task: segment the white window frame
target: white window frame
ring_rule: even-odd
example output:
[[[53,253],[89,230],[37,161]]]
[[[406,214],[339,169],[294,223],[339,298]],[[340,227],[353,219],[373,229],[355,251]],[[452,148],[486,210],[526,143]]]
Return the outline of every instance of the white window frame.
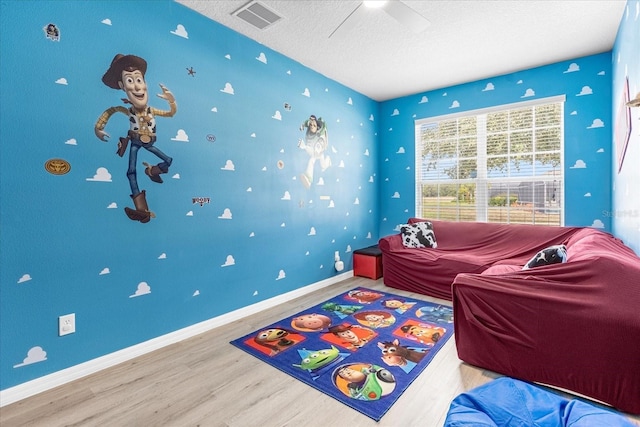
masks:
[[[475,184],[477,196],[476,201],[476,222],[488,222],[488,202],[485,198],[488,194],[488,185],[492,182],[541,182],[540,176],[503,178],[495,179],[487,178],[486,132],[479,133],[477,141],[477,177],[468,179],[446,179],[422,181],[422,148],[421,130],[423,125],[448,120],[459,119],[465,117],[475,116],[486,123],[486,115],[490,113],[554,103],[561,103],[561,117],[560,130],[561,134],[560,149],[560,179],[561,185],[559,189],[561,202],[560,209],[560,225],[565,225],[565,196],[564,153],[564,111],[566,99],[565,95],[549,97],[513,103],[420,119],[414,120],[415,128],[415,217],[423,217],[423,184],[437,185],[442,184]],[[481,195],[479,189],[485,189]]]

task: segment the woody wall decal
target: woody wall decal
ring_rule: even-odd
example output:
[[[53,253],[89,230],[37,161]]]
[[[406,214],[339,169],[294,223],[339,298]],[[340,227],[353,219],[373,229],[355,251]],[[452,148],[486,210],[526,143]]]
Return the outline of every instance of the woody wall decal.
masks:
[[[122,158],[130,144],[127,176],[130,186],[134,209],[128,207],[124,208],[126,215],[132,220],[146,223],[156,216],[148,207],[145,190],[140,190],[137,181],[137,160],[139,148],[143,148],[157,156],[162,161],[154,166],[144,162],[145,173],[154,183],[162,183],[161,174],[167,173],[173,159],[156,147],[156,117],[173,117],[178,110],[174,96],[164,85],[160,84],[162,93],[156,95],[169,103],[170,110],[166,111],[157,109],[148,105],[148,90],[145,79],[147,68],[147,63],[143,58],[133,55],[127,55],[117,54],[113,59],[108,69],[102,77],[102,82],[110,88],[122,90],[126,93],[126,98],[122,98],[123,102],[132,105],[128,108],[124,106],[114,106],[109,108],[102,113],[95,124],[94,131],[97,137],[103,141],[107,141],[111,136],[104,130],[112,114],[121,113],[129,117],[129,129],[126,137],[120,137],[116,153]]]

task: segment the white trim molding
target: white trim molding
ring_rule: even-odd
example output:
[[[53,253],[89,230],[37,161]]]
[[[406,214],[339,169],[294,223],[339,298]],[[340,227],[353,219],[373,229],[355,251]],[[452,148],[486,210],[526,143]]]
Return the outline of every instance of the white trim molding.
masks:
[[[353,269],[346,272],[268,299],[184,328],[88,361],[0,391],[0,408],[100,371],[143,355],[208,331],[294,299],[344,280],[353,277]]]

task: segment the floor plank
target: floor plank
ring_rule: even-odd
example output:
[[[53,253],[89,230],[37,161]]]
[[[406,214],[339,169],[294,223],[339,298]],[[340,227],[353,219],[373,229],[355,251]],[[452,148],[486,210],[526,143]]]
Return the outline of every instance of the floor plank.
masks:
[[[421,374],[378,423],[229,344],[234,339],[358,286],[390,292],[409,297],[443,303],[448,302],[386,287],[381,279],[376,281],[355,277],[272,308],[67,384],[7,406],[0,408],[0,423],[3,427],[24,426],[206,426],[219,427],[321,426],[414,426],[431,427],[442,426],[451,400],[460,393],[497,378],[498,374],[465,364],[457,358],[454,338],[450,339]],[[633,423],[640,427],[640,417],[629,417]]]

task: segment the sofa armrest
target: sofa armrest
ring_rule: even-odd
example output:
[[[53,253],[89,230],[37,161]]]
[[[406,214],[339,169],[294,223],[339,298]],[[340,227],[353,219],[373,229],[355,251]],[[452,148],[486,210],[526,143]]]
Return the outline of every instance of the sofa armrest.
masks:
[[[406,250],[402,242],[402,238],[401,234],[395,234],[391,235],[385,236],[379,239],[378,245],[380,249],[383,253],[387,252],[387,253],[396,251],[401,250]]]

